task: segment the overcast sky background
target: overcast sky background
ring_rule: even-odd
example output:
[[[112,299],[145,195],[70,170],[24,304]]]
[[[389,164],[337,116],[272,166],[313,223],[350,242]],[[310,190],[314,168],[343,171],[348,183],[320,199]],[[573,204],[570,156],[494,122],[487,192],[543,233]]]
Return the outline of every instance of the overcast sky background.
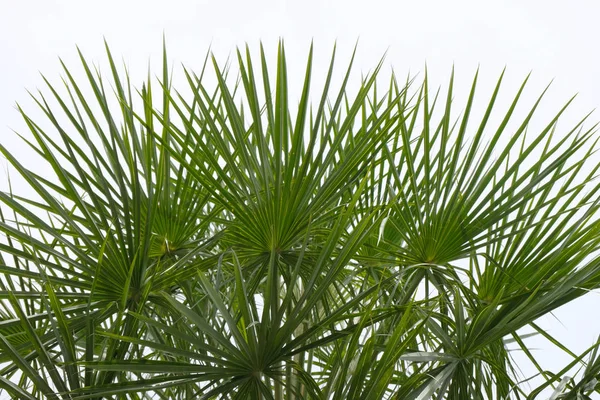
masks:
[[[39,72],[43,72],[53,83],[60,84],[58,56],[77,69],[76,45],[80,47],[88,59],[107,69],[102,38],[107,40],[115,57],[125,60],[136,84],[146,75],[148,64],[157,65],[160,61],[163,31],[166,36],[170,60],[177,73],[180,62],[193,69],[199,69],[209,45],[222,62],[239,46],[248,42],[255,50],[261,39],[268,51],[274,52],[279,36],[285,39],[291,78],[296,75],[300,79],[310,41],[314,39],[316,56],[314,74],[325,74],[329,53],[337,39],[341,65],[348,60],[355,42],[359,40],[357,70],[366,72],[374,66],[387,49],[386,72],[392,65],[398,75],[422,72],[426,63],[433,82],[446,83],[453,64],[456,68],[457,86],[465,91],[478,65],[481,71],[483,97],[487,96],[503,68],[507,66],[506,93],[511,94],[529,71],[534,71],[527,94],[532,99],[553,79],[552,87],[541,113],[548,120],[574,93],[578,96],[568,116],[574,121],[600,106],[600,22],[600,1],[442,1],[321,0],[274,1],[108,0],[100,1],[0,0],[0,141],[9,148],[20,151],[11,128],[24,133],[24,127],[14,106],[16,100],[28,110],[35,110],[25,91],[44,88]],[[576,353],[592,345],[600,332],[600,296],[595,292],[557,311],[554,317],[544,318],[541,324]],[[557,372],[570,359],[544,341],[532,339],[543,366]],[[1,159],[0,190],[6,190],[6,161]],[[596,111],[591,118],[592,122],[600,120],[600,113]]]

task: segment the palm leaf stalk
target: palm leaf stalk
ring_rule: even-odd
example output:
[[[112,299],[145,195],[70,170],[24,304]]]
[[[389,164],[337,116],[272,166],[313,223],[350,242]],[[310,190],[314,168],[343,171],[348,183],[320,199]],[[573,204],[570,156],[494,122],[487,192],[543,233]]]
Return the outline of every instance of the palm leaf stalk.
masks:
[[[183,68],[183,91],[174,90],[165,47],[161,77],[148,79],[136,90],[106,47],[109,75],[103,75],[80,54],[85,79],[81,83],[64,63],[63,88],[45,79],[46,90],[31,95],[46,119],[37,122],[19,107],[28,132],[19,136],[45,166],[35,168],[0,144],[0,150],[34,195],[25,196],[10,188],[0,193],[0,302],[0,389],[16,399],[398,399],[535,398],[549,387],[553,397],[579,398],[595,392],[600,370],[596,344],[577,356],[534,323],[538,318],[600,286],[597,164],[593,163],[598,138],[595,125],[585,127],[587,116],[566,131],[558,122],[571,100],[539,129],[532,123],[546,91],[531,105],[523,106],[527,78],[505,111],[498,103],[504,72],[491,94],[478,94],[476,73],[465,105],[454,104],[454,71],[446,88],[432,93],[426,73],[421,83],[380,78],[383,60],[352,89],[352,59],[342,75],[337,72],[335,48],[322,87],[313,93],[313,48],[309,51],[298,105],[293,107],[284,44],[280,41],[273,69],[261,45],[257,58],[247,47],[236,52],[237,78],[231,79],[233,65],[221,65],[209,53],[199,74]],[[574,358],[562,371],[546,371],[526,344],[528,327]],[[510,353],[515,347],[526,355],[544,380],[539,387],[529,389]],[[473,112],[474,104],[485,104],[482,116]],[[564,377],[584,365],[575,379]],[[342,82],[334,89],[337,73]],[[213,70],[213,85],[206,76]]]

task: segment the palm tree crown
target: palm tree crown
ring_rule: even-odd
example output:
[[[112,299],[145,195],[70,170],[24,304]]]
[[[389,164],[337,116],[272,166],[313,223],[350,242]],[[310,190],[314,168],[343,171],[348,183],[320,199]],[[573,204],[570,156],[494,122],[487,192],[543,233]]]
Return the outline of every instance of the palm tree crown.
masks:
[[[491,94],[476,94],[476,74],[464,105],[454,105],[453,74],[446,89],[432,93],[426,75],[420,84],[392,76],[385,85],[380,79],[381,62],[362,80],[355,95],[348,94],[352,60],[337,91],[333,89],[335,50],[322,89],[311,91],[313,50],[309,51],[299,103],[289,94],[285,47],[280,42],[274,69],[261,47],[258,61],[247,48],[237,52],[239,75],[232,82],[228,68],[208,56],[200,74],[183,69],[192,96],[173,90],[164,50],[162,77],[134,89],[127,74],[117,67],[107,46],[110,82],[80,56],[87,82],[78,82],[64,64],[64,89],[47,82],[46,92],[33,97],[46,118],[42,125],[19,107],[29,132],[23,139],[45,164],[41,171],[0,145],[0,150],[36,195],[26,197],[10,190],[0,193],[0,273],[0,389],[18,399],[455,399],[534,398],[552,384],[555,398],[587,398],[595,389],[600,366],[596,344],[561,371],[544,371],[525,342],[524,326],[570,352],[534,323],[540,317],[600,285],[597,163],[591,162],[598,138],[595,128],[580,123],[554,134],[565,106],[539,130],[528,129],[544,93],[529,108],[522,120],[515,119],[527,78],[505,111],[497,103],[503,75]],[[540,387],[529,391],[508,349],[522,350],[544,379]],[[216,84],[213,90],[204,81],[212,62]],[[561,378],[587,360],[577,379]],[[475,104],[485,104],[483,115],[471,112]],[[502,117],[492,124],[492,112]]]

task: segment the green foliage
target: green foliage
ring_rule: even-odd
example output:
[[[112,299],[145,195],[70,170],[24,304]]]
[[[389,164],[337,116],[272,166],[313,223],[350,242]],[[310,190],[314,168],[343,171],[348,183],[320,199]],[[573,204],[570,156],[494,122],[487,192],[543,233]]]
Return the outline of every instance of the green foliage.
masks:
[[[556,374],[542,369],[525,343],[524,328],[531,327],[561,348],[565,347],[534,324],[538,318],[600,286],[597,164],[591,163],[598,136],[581,122],[555,136],[558,120],[566,107],[539,129],[530,124],[543,95],[518,120],[526,79],[506,111],[496,104],[503,76],[491,94],[476,95],[476,74],[464,105],[454,105],[454,75],[444,92],[431,93],[426,75],[421,84],[391,78],[382,91],[381,62],[362,80],[355,95],[349,95],[352,61],[334,91],[334,51],[322,89],[312,94],[312,46],[309,53],[299,102],[290,96],[284,45],[280,42],[274,69],[261,47],[258,61],[246,50],[237,52],[239,76],[232,84],[227,68],[208,56],[200,75],[183,69],[191,97],[172,89],[166,54],[158,83],[150,78],[136,91],[128,75],[117,67],[107,46],[110,83],[81,56],[86,82],[78,82],[65,65],[64,89],[47,82],[47,93],[33,96],[47,120],[41,125],[19,108],[30,132],[22,138],[44,163],[41,171],[0,145],[0,150],[36,195],[28,197],[2,191],[0,259],[0,389],[18,399],[430,399],[488,399],[533,398],[550,385],[556,388],[553,398],[584,398],[594,391],[600,370],[597,344]],[[508,347],[523,350],[546,382],[528,394]],[[576,380],[562,377],[577,365],[587,365]],[[212,90],[205,81],[212,62],[216,84]],[[472,112],[475,104],[484,104],[482,117]]]

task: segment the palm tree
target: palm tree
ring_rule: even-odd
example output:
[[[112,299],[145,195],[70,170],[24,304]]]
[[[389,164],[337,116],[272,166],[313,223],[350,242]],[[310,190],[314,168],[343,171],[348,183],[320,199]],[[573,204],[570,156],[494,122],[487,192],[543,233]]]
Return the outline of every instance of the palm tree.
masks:
[[[580,399],[594,392],[600,369],[597,344],[576,356],[536,325],[536,319],[600,286],[597,164],[590,162],[599,136],[581,123],[555,134],[563,108],[541,130],[527,131],[543,93],[520,120],[515,118],[527,78],[505,112],[496,104],[503,76],[491,94],[476,95],[477,74],[464,106],[453,105],[453,75],[446,90],[431,92],[427,79],[381,82],[379,63],[356,90],[348,90],[352,60],[337,91],[333,89],[335,49],[321,91],[312,95],[312,45],[309,53],[299,103],[289,97],[285,50],[280,42],[275,68],[270,67],[261,45],[258,62],[248,48],[237,52],[239,75],[232,80],[227,66],[208,56],[200,74],[183,68],[190,95],[172,89],[165,49],[162,76],[134,90],[127,73],[117,67],[107,45],[110,78],[104,77],[80,56],[87,82],[78,82],[64,64],[64,89],[46,80],[47,91],[33,97],[46,117],[41,123],[18,107],[30,132],[21,137],[45,164],[41,169],[1,146],[1,151],[35,195],[24,196],[11,189],[2,193],[0,258],[0,388],[14,399],[486,399],[533,398],[552,384],[553,398]],[[574,357],[562,371],[545,371],[525,342],[528,327]],[[545,382],[530,391],[508,349],[523,351]],[[571,369],[586,365],[576,379],[563,378]],[[214,68],[215,85],[205,84],[210,62]],[[471,111],[475,103],[485,105],[482,117]],[[500,113],[500,123],[492,123],[491,113]]]

